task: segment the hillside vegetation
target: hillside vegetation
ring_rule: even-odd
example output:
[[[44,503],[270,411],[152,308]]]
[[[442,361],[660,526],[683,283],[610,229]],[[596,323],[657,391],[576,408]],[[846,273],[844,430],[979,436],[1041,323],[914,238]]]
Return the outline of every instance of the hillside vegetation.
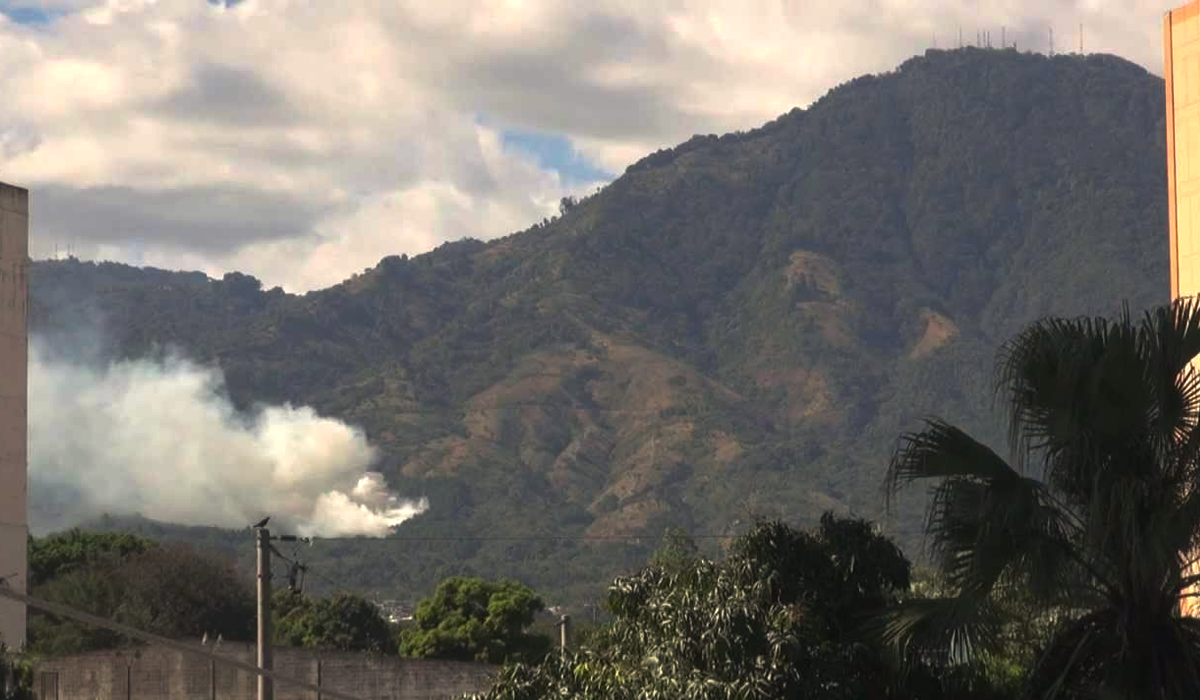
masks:
[[[743,532],[754,513],[811,526],[825,509],[882,519],[881,483],[898,436],[933,412],[1002,447],[1003,426],[990,408],[994,351],[1025,324],[1043,315],[1113,314],[1125,300],[1137,311],[1168,300],[1162,80],[1112,56],[1046,56],[970,48],[927,52],[885,75],[861,77],[755,131],[703,137],[646,157],[597,194],[565,207],[562,217],[490,243],[463,240],[413,258],[393,257],[334,287],[300,296],[267,289],[243,274],[210,281],[202,275],[69,261],[34,263],[32,274],[33,331],[50,336],[96,322],[110,343],[95,351],[136,358],[165,343],[221,365],[236,403],[293,401],[360,425],[385,455],[380,469],[402,492],[429,495],[431,512],[400,527],[398,541],[351,540],[317,544],[306,557],[354,586],[415,599],[448,575],[512,576],[546,593],[549,601],[590,598],[620,570],[643,562],[666,526],[715,535]],[[640,542],[411,541],[423,535],[646,535]],[[909,552],[918,547],[922,504],[910,498],[886,527]],[[249,548],[248,533],[180,533]],[[141,521],[108,521],[160,536],[171,528]]]

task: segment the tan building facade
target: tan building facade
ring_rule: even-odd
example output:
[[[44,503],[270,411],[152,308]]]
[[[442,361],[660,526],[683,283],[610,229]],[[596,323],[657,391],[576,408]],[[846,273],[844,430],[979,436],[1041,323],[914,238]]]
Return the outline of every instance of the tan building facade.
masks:
[[[1170,287],[1172,299],[1200,294],[1200,2],[1192,2],[1180,8],[1168,12],[1164,20],[1164,73],[1166,93],[1167,165],[1168,171],[1168,211],[1170,234]]]
[[[0,575],[9,586],[21,592],[25,592],[27,568],[27,325],[28,273],[28,194],[26,190],[0,183]],[[25,642],[26,612],[22,604],[0,599],[0,639],[7,645],[15,647]]]
[[[1170,273],[1170,292],[1172,301],[1180,298],[1200,295],[1200,0],[1196,0],[1167,13],[1164,19],[1164,70],[1166,105],[1166,131]],[[1200,615],[1200,598],[1184,598],[1183,614]]]

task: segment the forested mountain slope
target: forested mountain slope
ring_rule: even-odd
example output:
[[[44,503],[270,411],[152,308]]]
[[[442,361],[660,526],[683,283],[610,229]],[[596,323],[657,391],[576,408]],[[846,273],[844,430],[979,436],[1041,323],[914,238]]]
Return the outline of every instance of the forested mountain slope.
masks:
[[[971,48],[928,52],[887,74],[856,79],[754,131],[699,138],[644,158],[611,184],[546,224],[491,242],[461,241],[411,259],[392,257],[338,286],[301,296],[262,290],[255,279],[233,274],[224,279],[75,261],[35,263],[32,274],[33,330],[47,336],[100,318],[113,353],[138,357],[156,344],[177,344],[195,358],[219,361],[237,403],[291,401],[361,425],[385,454],[381,470],[403,492],[428,494],[431,512],[401,527],[399,535],[649,535],[640,543],[342,541],[313,547],[311,557],[336,564],[344,581],[398,595],[421,593],[447,573],[515,576],[554,596],[586,596],[620,567],[640,561],[666,525],[715,535],[743,530],[750,514],[779,515],[806,525],[828,509],[880,517],[882,476],[899,434],[934,412],[1001,443],[1002,425],[990,409],[993,354],[1022,325],[1044,314],[1114,314],[1126,300],[1135,311],[1168,300],[1163,87],[1160,79],[1115,56],[1047,56]],[[910,501],[887,526],[909,550],[918,544],[919,510]]]

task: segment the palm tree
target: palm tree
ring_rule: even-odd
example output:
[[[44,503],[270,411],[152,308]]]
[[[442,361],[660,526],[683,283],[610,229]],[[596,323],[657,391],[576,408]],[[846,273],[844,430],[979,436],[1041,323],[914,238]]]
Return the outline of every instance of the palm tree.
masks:
[[[1048,319],[1033,324],[1001,350],[997,364],[997,393],[1006,400],[1013,460],[1007,461],[960,429],[940,420],[928,420],[923,430],[905,435],[887,471],[887,494],[917,480],[935,480],[925,524],[933,559],[951,593],[943,599],[911,601],[889,613],[884,637],[908,656],[952,664],[971,659],[995,643],[1002,627],[1004,602],[1017,596],[1054,622],[1049,641],[1037,656],[1028,678],[1028,692],[1034,698],[1200,698],[1200,620],[1182,613],[1181,606],[1197,594],[1196,554],[1200,549],[1200,377],[1190,364],[1200,352],[1200,305],[1186,300],[1148,312],[1138,324],[1126,310],[1119,319]]]

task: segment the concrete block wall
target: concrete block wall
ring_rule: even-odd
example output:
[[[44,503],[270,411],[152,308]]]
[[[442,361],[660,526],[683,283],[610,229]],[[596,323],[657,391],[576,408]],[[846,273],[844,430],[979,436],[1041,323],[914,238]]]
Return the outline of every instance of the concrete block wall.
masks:
[[[43,661],[34,668],[34,689],[37,700],[255,700],[257,689],[256,676],[248,671],[170,649],[145,647],[126,651],[103,652]],[[498,668],[481,663],[407,659],[343,652],[328,652],[276,647],[274,661],[275,673],[369,700],[430,700],[457,697],[485,690]],[[290,684],[275,683],[275,700],[317,700],[316,693]],[[246,644],[223,645],[220,654],[254,664],[254,648]]]

